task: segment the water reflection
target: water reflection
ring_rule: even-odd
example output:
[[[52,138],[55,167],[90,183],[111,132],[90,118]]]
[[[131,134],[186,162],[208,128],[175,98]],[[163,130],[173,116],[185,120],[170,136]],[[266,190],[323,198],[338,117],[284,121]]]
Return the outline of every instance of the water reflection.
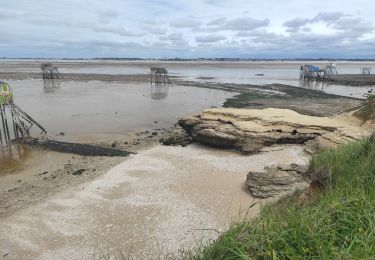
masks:
[[[151,98],[157,100],[164,99],[167,97],[169,88],[169,85],[168,85],[161,83],[156,83],[152,85],[151,86]]]
[[[329,83],[321,81],[312,80],[306,79],[301,79],[299,82],[299,87],[304,88],[308,88],[308,89],[324,91],[329,85]]]
[[[45,93],[53,93],[58,89],[59,89],[61,84],[61,80],[59,79],[43,79],[43,89]]]
[[[29,150],[22,145],[11,143],[13,144],[1,145],[0,146],[0,175],[3,175],[11,173],[21,169],[24,161],[26,157],[29,152]]]
[[[361,98],[362,99],[367,98],[368,95],[374,91],[375,91],[375,86],[354,86],[346,85],[334,84],[327,82],[303,79],[299,81],[299,87],[304,88],[321,91],[325,92],[325,93],[337,95],[349,97]]]

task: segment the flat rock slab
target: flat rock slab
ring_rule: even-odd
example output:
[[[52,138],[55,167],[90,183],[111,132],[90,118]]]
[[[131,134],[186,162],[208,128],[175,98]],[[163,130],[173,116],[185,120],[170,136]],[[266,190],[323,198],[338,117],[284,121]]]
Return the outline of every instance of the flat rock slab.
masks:
[[[291,110],[270,108],[266,109],[245,109],[223,108],[204,110],[201,114],[182,118],[179,123],[192,137],[194,140],[204,144],[218,147],[235,148],[248,153],[256,153],[263,147],[278,144],[303,144],[314,139],[320,146],[329,147],[355,140],[370,135],[371,130],[363,128],[360,121],[348,115],[342,115],[334,117],[322,117],[303,115]]]

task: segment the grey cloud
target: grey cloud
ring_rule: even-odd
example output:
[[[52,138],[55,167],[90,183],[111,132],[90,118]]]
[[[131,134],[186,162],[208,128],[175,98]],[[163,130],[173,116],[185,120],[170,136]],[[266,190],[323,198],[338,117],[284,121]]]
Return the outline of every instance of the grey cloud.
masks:
[[[265,27],[269,25],[271,20],[267,19],[260,20],[258,19],[249,18],[245,17],[247,18],[239,18],[228,21],[224,26],[225,29],[233,30],[244,31],[253,30],[261,27]]]
[[[19,18],[20,16],[28,14],[27,13],[27,12],[23,10],[8,9],[4,9],[0,8],[0,21],[3,20],[15,20]]]
[[[237,18],[228,20],[224,18],[218,18],[211,21],[206,24],[208,26],[207,29],[213,31],[227,30],[232,31],[249,31],[264,27],[266,27],[270,24],[270,20],[268,19],[256,19],[249,17],[241,17]]]
[[[190,16],[191,17],[179,18],[170,22],[170,26],[177,28],[196,28],[200,26],[201,24],[201,22],[197,20],[197,18]]]
[[[290,28],[298,28],[304,26],[312,21],[310,20],[312,19],[304,18],[297,18],[290,20],[285,22],[285,23],[282,25],[287,27]]]
[[[188,45],[188,42],[184,39],[183,34],[179,33],[173,33],[166,36],[159,37],[160,41],[168,42],[175,46],[184,46]]]
[[[322,21],[325,22],[330,25],[336,22],[343,17],[347,15],[341,12],[319,12],[315,17],[311,18],[300,18],[300,17],[284,22],[283,26],[288,27],[288,29],[293,30],[301,28],[306,25]]]
[[[320,12],[322,13],[318,13],[312,20],[313,21],[323,21],[329,23],[327,24],[331,24],[337,21],[343,17],[346,16],[344,13],[340,12]]]
[[[195,37],[195,41],[199,43],[211,43],[218,42],[224,40],[226,40],[226,37],[222,35],[200,35],[202,36],[197,36]]]
[[[218,18],[217,18],[207,23],[208,26],[213,26],[224,25],[226,21],[226,18],[222,17]]]
[[[113,9],[106,9],[98,11],[99,16],[103,18],[114,18],[119,16],[119,12],[117,10]]]
[[[88,28],[93,30],[94,32],[109,33],[115,34],[120,36],[137,37],[141,36],[144,34],[137,32],[131,31],[124,28],[123,26],[111,24],[107,25],[103,25],[95,24],[95,25],[88,27]]]
[[[351,31],[355,30],[359,33],[371,32],[373,29],[372,23],[367,22],[359,18],[354,18],[350,15],[339,12],[319,12],[315,17],[311,18],[297,18],[284,22],[283,26],[287,28],[287,32],[296,33],[301,30],[307,32],[311,31],[306,26],[310,24],[318,23],[319,22],[323,22],[330,26],[334,29],[346,31]]]
[[[357,34],[362,34],[369,33],[374,31],[374,27],[373,23],[364,21],[362,19],[358,18],[347,18],[337,21],[333,26],[334,29],[345,31],[350,31]]]
[[[151,34],[156,35],[165,35],[168,31],[168,29],[167,28],[156,24],[156,25],[151,24],[147,24],[142,26],[144,30]]]

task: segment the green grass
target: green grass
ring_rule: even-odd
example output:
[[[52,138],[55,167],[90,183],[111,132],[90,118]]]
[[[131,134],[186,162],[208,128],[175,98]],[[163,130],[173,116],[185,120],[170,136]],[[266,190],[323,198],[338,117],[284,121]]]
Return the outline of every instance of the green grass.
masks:
[[[370,95],[364,105],[359,110],[354,113],[354,115],[366,122],[366,121],[373,120],[375,119],[375,95]]]
[[[375,136],[368,139],[342,146],[337,149],[323,151],[313,157],[310,164],[309,173],[313,176],[320,179],[326,186],[325,191],[313,202],[298,207],[294,198],[285,199],[274,205],[267,206],[256,219],[235,224],[214,243],[196,252],[191,258],[196,259],[375,259]]]

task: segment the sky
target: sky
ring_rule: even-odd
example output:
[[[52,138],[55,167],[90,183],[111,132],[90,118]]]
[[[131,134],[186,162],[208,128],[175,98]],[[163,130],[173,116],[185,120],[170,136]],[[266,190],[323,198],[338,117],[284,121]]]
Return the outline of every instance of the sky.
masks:
[[[25,58],[88,58],[111,57],[134,58],[295,58],[375,58],[375,0],[283,0],[103,0],[0,0],[0,57]]]

